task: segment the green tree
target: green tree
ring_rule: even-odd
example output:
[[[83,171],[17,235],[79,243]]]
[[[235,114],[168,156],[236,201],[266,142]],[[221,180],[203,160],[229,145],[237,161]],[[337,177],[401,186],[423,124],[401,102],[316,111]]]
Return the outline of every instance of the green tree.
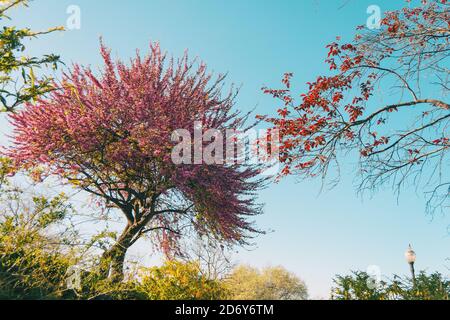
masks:
[[[343,276],[338,275],[334,280],[334,286],[332,290],[332,300],[388,300],[388,283],[381,281],[375,285],[375,282],[367,272],[362,272],[354,271],[351,275]]]
[[[416,277],[414,284],[410,278],[404,279],[394,280],[389,288],[390,297],[407,300],[449,300],[450,296],[450,280],[437,272],[428,275],[424,272],[420,272]]]
[[[446,278],[441,274],[437,272],[428,275],[424,272],[420,272],[416,277],[415,283],[409,278],[401,278],[395,275],[393,280],[375,282],[371,276],[364,272],[355,271],[351,275],[343,276],[337,276],[334,280],[334,285],[331,296],[332,300],[449,300],[450,292],[450,280]]]
[[[305,283],[294,274],[281,267],[269,267],[262,270],[248,266],[237,266],[226,281],[226,286],[230,292],[232,300],[304,300],[308,298],[308,292]]]
[[[19,29],[14,26],[6,26],[5,21],[10,19],[6,13],[13,8],[19,6],[28,6],[29,0],[2,0],[0,3],[0,21],[2,24],[0,31],[0,111],[13,111],[22,104],[34,100],[38,97],[53,90],[54,86],[52,85],[53,79],[50,77],[43,77],[37,78],[35,74],[36,69],[50,66],[55,70],[60,62],[60,57],[56,55],[52,54],[45,55],[41,57],[31,57],[25,54],[25,47],[24,42],[28,40],[42,35],[51,33],[63,29],[62,27],[56,27],[43,31],[33,31],[28,28]]]
[[[75,257],[70,250],[63,250],[64,243],[70,243],[71,239],[65,237],[61,232],[50,232],[50,228],[56,228],[71,212],[71,208],[67,203],[67,197],[63,194],[50,198],[39,196],[29,197],[20,189],[11,185],[8,177],[13,169],[10,160],[1,157],[0,162],[0,299],[48,299],[61,298],[70,294],[65,281],[68,268],[75,263]]]

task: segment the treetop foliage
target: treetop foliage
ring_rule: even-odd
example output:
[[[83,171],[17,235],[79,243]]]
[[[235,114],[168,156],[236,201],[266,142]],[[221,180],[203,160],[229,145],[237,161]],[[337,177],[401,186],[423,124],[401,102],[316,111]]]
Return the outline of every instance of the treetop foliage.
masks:
[[[60,57],[54,54],[49,54],[42,57],[31,57],[25,54],[26,49],[24,42],[30,39],[57,31],[63,31],[64,27],[56,27],[43,31],[33,31],[28,28],[19,29],[14,26],[6,26],[9,17],[6,14],[12,9],[19,6],[28,6],[29,0],[4,0],[0,2],[0,20],[2,24],[0,31],[0,110],[10,112],[14,111],[24,103],[34,101],[39,97],[55,89],[52,77],[38,77],[35,72],[36,69],[49,66],[56,70],[60,61]]]
[[[259,116],[280,131],[281,141],[280,153],[284,168],[279,177],[294,174],[304,178],[334,175],[333,184],[338,179],[340,162],[343,157],[350,154],[359,157],[358,175],[360,179],[359,191],[376,189],[387,182],[398,192],[404,184],[412,182],[417,186],[431,186],[429,209],[444,207],[448,197],[449,184],[445,169],[450,142],[449,132],[450,106],[445,100],[449,90],[448,76],[449,72],[450,14],[448,1],[429,0],[416,7],[409,7],[386,13],[379,30],[370,30],[362,26],[357,28],[357,34],[351,42],[345,42],[339,37],[327,46],[328,56],[325,61],[330,70],[329,74],[319,76],[306,84],[308,88],[297,101],[291,89],[293,73],[286,73],[282,81],[285,86],[281,89],[263,88],[264,92],[281,102],[276,117]]]

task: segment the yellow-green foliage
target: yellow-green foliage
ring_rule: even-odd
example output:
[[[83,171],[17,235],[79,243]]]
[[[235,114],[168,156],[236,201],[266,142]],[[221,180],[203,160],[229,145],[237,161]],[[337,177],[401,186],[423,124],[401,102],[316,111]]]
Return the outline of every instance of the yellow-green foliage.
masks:
[[[8,177],[13,170],[9,159],[0,158],[0,298],[7,299],[139,299],[166,300],[189,299],[219,299],[225,297],[225,292],[220,282],[211,280],[201,274],[199,264],[168,261],[160,267],[142,269],[139,275],[132,274],[126,282],[116,283],[104,278],[94,264],[80,272],[80,287],[73,290],[67,286],[70,268],[80,262],[82,250],[72,248],[71,244],[77,244],[77,240],[69,232],[69,238],[54,230],[60,224],[64,224],[66,217],[71,215],[73,211],[65,195],[61,194],[51,198],[27,195],[19,189],[12,186]],[[101,261],[100,257],[93,256],[94,260]],[[98,238],[92,240],[98,243]]]
[[[365,272],[354,272],[350,275],[344,276],[337,276],[334,280],[334,286],[331,298],[334,300],[449,300],[450,294],[450,280],[445,278],[439,273],[435,273],[428,275],[421,271],[416,278],[415,283],[409,278],[403,279],[399,277],[395,277],[393,281],[389,280],[376,282]]]
[[[63,297],[66,292],[65,282],[64,281],[66,272],[68,268],[73,262],[69,255],[62,254],[57,244],[52,244],[52,239],[41,234],[38,229],[30,228],[26,223],[24,225],[22,217],[8,217],[0,223],[0,297],[6,299],[50,299]]]
[[[0,158],[0,298],[7,299],[42,299],[61,298],[67,294],[65,283],[66,270],[73,263],[73,256],[61,250],[61,237],[50,237],[47,228],[63,219],[70,212],[71,207],[67,205],[67,198],[63,193],[51,199],[39,196],[28,199],[20,189],[11,186],[8,178],[13,169],[10,159]]]
[[[142,269],[140,274],[141,282],[140,289],[145,292],[149,299],[154,300],[207,300],[222,299],[226,297],[226,292],[222,284],[218,281],[208,279],[201,274],[199,264],[191,262],[186,263],[175,261],[168,261],[162,266]]]
[[[239,266],[235,268],[230,276],[226,281],[226,286],[230,293],[233,300],[302,300],[308,298],[307,288],[303,281],[298,278],[295,274],[291,273],[282,267],[268,267],[261,270],[247,266]]]
[[[0,91],[0,111],[13,111],[22,104],[36,99],[40,96],[53,90],[54,88],[52,84],[53,79],[49,77],[43,77],[36,79],[34,69],[50,66],[55,70],[60,62],[59,56],[51,54],[40,57],[31,57],[24,53],[25,49],[24,43],[39,36],[56,31],[65,30],[61,27],[56,27],[40,32],[34,32],[27,28],[20,29],[13,26],[7,26],[9,19],[7,15],[9,11],[15,7],[21,6],[28,6],[28,0],[0,0],[0,21],[2,21],[2,28],[0,31],[0,86],[3,88]],[[18,86],[17,79],[20,78],[22,83]]]

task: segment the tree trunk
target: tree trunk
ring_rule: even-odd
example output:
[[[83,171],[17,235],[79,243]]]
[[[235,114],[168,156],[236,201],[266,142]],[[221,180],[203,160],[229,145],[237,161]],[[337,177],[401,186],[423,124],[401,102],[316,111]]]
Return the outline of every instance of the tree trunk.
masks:
[[[140,232],[141,228],[138,226],[132,226],[128,225],[123,232],[115,244],[107,251],[103,254],[101,264],[101,273],[104,278],[108,278],[114,282],[119,282],[123,281],[124,277],[124,264],[127,251],[131,247],[133,238]]]

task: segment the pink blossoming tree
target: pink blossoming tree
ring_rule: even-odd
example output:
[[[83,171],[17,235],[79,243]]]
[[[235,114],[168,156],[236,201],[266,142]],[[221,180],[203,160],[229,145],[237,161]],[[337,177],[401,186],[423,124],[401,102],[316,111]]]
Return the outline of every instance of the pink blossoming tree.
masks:
[[[112,60],[109,51],[102,45],[101,52],[106,66],[100,76],[95,76],[90,69],[75,65],[69,74],[65,74],[58,90],[36,104],[27,104],[22,111],[10,116],[14,128],[13,143],[8,153],[22,168],[43,167],[48,175],[55,175],[74,186],[98,197],[105,206],[119,209],[128,223],[114,245],[103,256],[106,266],[103,271],[116,281],[123,279],[123,266],[127,250],[145,234],[150,234],[155,244],[167,254],[176,252],[181,235],[195,233],[211,237],[225,244],[244,244],[257,232],[249,218],[260,213],[261,207],[255,201],[255,192],[263,186],[265,179],[258,177],[259,165],[233,164],[193,165],[188,164],[176,165],[171,161],[171,152],[174,144],[171,140],[172,131],[180,128],[194,131],[194,122],[202,121],[204,130],[213,128],[224,132],[228,129],[244,129],[246,116],[232,110],[237,92],[232,89],[226,96],[222,94],[224,76],[213,78],[204,65],[188,59],[187,55],[178,61],[168,60],[157,44],[153,44],[149,56],[141,58],[138,53],[129,65]]]

